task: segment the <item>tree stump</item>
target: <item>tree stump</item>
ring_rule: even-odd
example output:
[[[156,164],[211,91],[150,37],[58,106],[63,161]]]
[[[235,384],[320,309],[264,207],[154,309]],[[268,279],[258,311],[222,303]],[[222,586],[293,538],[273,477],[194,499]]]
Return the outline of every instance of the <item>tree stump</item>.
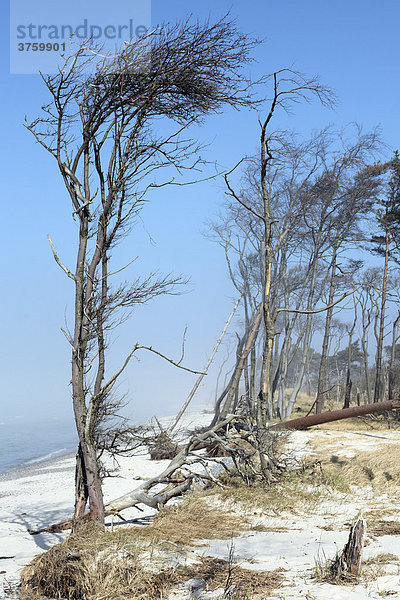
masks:
[[[344,547],[342,552],[332,563],[330,569],[331,574],[333,578],[344,577],[347,575],[354,576],[358,576],[360,572],[362,554],[366,529],[366,523],[364,519],[358,519],[354,525],[351,528],[348,541]]]

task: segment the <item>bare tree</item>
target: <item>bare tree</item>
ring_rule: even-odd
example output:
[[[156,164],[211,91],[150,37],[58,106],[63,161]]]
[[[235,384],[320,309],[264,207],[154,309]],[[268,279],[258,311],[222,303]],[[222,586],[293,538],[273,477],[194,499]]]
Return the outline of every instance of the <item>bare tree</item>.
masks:
[[[352,339],[357,322],[357,308],[355,302],[354,307],[354,320],[352,324],[346,327],[348,335],[347,365],[345,390],[344,401],[343,409],[350,408],[351,392],[353,383],[351,378],[352,356],[352,350],[353,348],[352,343]]]
[[[261,168],[259,157],[249,159],[243,188],[238,192],[233,188],[229,176],[225,176],[227,188],[227,194],[230,199],[229,209],[238,227],[247,236],[250,249],[245,258],[240,257],[238,267],[251,263],[257,285],[252,285],[248,290],[253,298],[247,305],[251,307],[252,323],[246,318],[248,334],[253,339],[251,363],[251,372],[256,361],[253,355],[259,324],[259,315],[261,310],[263,326],[260,334],[263,338],[263,355],[265,359],[265,345],[269,334],[271,346],[269,352],[268,372],[267,376],[269,391],[272,383],[273,343],[277,335],[276,324],[280,311],[279,304],[286,301],[281,291],[288,267],[288,256],[296,252],[295,233],[305,204],[309,203],[308,188],[308,180],[320,163],[318,156],[323,144],[323,135],[315,135],[308,141],[299,143],[295,136],[275,132],[268,134],[262,129],[262,150],[266,161],[265,148],[266,141],[270,144],[269,149],[274,155],[264,172]],[[265,325],[265,283],[268,279],[268,308],[270,331]],[[241,278],[240,288],[245,287],[249,277],[249,268],[238,268]],[[233,389],[227,396],[222,412],[224,416],[230,408]],[[272,412],[272,396],[270,390],[266,407],[269,417]],[[265,360],[262,359],[260,382],[265,380]],[[265,214],[265,203],[264,192],[268,194],[268,215]],[[268,229],[270,237],[266,237],[266,221],[270,222]],[[238,382],[240,373],[231,381]],[[285,86],[283,73],[280,85]],[[296,74],[300,80],[305,82],[300,74]],[[232,270],[227,259],[230,274]]]
[[[263,327],[260,331],[264,341],[258,408],[267,420],[277,413],[282,418],[287,418],[291,412],[305,376],[316,313],[327,311],[317,399],[317,410],[322,410],[324,394],[326,390],[326,361],[333,308],[338,303],[336,282],[343,279],[340,253],[358,243],[361,236],[359,221],[374,200],[377,187],[376,178],[365,166],[381,145],[376,131],[364,135],[358,126],[350,142],[343,132],[324,130],[307,141],[299,142],[293,134],[269,131],[269,122],[260,122],[262,130],[261,159],[248,159],[247,180],[244,187],[238,191],[232,186],[229,173],[225,177],[230,202],[228,206],[229,219],[217,230],[226,247],[235,248],[239,266],[245,262],[238,242],[233,243],[232,222],[242,233],[242,251],[245,243],[259,256],[258,274],[262,295],[256,288],[257,300],[253,309],[254,316],[261,301],[263,308]],[[292,395],[286,400],[286,380],[291,357],[301,355]],[[231,401],[237,390],[228,390],[221,414],[226,416],[232,407]],[[230,276],[238,290],[243,290],[245,277],[241,279],[240,285],[235,284],[231,262],[225,249]],[[246,390],[250,387],[247,383],[246,360],[241,357],[236,363],[236,370],[243,365]],[[275,94],[288,82],[274,77]],[[330,290],[325,305],[321,309],[321,295],[326,287]],[[302,89],[301,95],[319,93],[311,87]],[[347,288],[342,290],[345,295],[352,292],[354,285],[347,280]],[[292,344],[293,328],[297,326],[297,342]],[[240,376],[238,372],[231,382],[238,385]],[[253,331],[246,318],[246,331]],[[281,99],[293,100],[289,91],[288,98]],[[299,99],[295,88],[294,99]],[[278,391],[277,403],[273,396]],[[271,103],[272,114],[276,107]]]
[[[381,274],[379,268],[374,267],[364,270],[359,276],[360,287],[357,293],[357,303],[360,309],[361,315],[361,326],[360,337],[363,356],[364,384],[365,392],[367,403],[372,403],[372,396],[370,371],[368,359],[369,337],[371,327],[375,329],[374,324],[378,322],[379,310],[378,306],[380,291],[379,292]]]
[[[373,251],[383,256],[384,260],[381,289],[381,298],[379,318],[379,334],[377,338],[376,365],[374,395],[374,402],[380,402],[384,396],[383,370],[382,365],[385,322],[389,265],[389,260],[394,258],[399,249],[400,229],[400,159],[397,151],[395,153],[393,159],[383,165],[374,165],[370,170],[376,175],[380,175],[385,172],[389,174],[390,178],[385,187],[383,196],[378,203],[376,211],[376,221],[380,232],[373,236],[371,240],[374,244]]]
[[[249,53],[256,42],[239,33],[229,19],[225,18],[214,24],[186,22],[156,29],[142,39],[126,45],[114,55],[104,56],[101,50],[84,43],[65,62],[55,76],[42,76],[51,97],[40,117],[26,125],[36,139],[55,159],[73,208],[72,215],[79,228],[75,269],[70,268],[63,263],[50,240],[55,260],[75,286],[75,306],[73,332],[65,334],[72,347],[72,389],[74,413],[79,439],[76,484],[75,523],[80,523],[88,500],[91,520],[103,522],[104,510],[95,439],[102,405],[106,404],[119,377],[135,353],[142,348],[164,355],[151,347],[136,343],[115,374],[106,375],[106,350],[109,331],[124,319],[133,307],[161,294],[174,293],[181,279],[169,276],[160,277],[153,273],[132,283],[122,283],[112,286],[112,278],[122,270],[109,268],[112,251],[124,235],[128,234],[150,192],[165,185],[190,183],[183,177],[186,170],[199,170],[204,163],[199,154],[200,146],[182,132],[225,105],[237,107],[252,105],[251,82],[244,76],[242,67],[250,60]],[[157,126],[160,118],[164,119],[164,127]],[[165,170],[164,179],[158,173]]]

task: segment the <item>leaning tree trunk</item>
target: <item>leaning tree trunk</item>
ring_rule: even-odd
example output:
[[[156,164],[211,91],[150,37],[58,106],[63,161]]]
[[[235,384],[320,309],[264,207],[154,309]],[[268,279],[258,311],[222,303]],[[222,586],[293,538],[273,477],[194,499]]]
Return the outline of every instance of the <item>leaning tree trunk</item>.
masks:
[[[229,383],[229,389],[227,392],[225,401],[221,410],[219,412],[219,406],[216,411],[212,422],[210,426],[214,426],[220,419],[225,419],[231,408],[237,387],[238,387],[243,368],[251,349],[255,343],[258,333],[263,313],[263,308],[261,305],[255,316],[251,329],[248,334],[244,348],[236,364],[233,374]]]
[[[93,259],[90,266],[90,276],[86,277],[86,256],[89,231],[89,220],[87,214],[80,214],[79,244],[75,276],[75,313],[74,334],[72,358],[72,385],[74,414],[79,440],[79,450],[77,455],[76,480],[77,487],[74,519],[75,527],[82,520],[85,509],[85,498],[89,501],[90,515],[91,520],[104,522],[104,505],[96,451],[94,443],[94,430],[96,419],[96,400],[92,397],[89,411],[86,404],[85,375],[85,360],[89,335],[89,328],[88,315],[93,295],[93,288],[95,271],[101,260],[100,250],[103,246],[103,240],[98,240],[96,255]],[[99,347],[99,368],[101,371],[102,359],[102,353]],[[104,236],[104,231],[99,235]],[[98,337],[101,332],[97,331]],[[102,381],[98,381],[99,386]]]
[[[215,407],[213,420],[210,426],[214,426],[217,421],[219,420],[221,412],[221,406],[224,400],[228,395],[231,390],[234,383],[236,372],[236,367],[227,384],[215,403]],[[236,353],[236,366],[238,365],[245,341],[246,337],[246,333],[238,342]],[[235,396],[237,386],[236,387],[233,396]],[[237,383],[239,386],[240,377]],[[228,411],[228,413],[231,407],[230,404]],[[230,400],[230,401],[232,405],[232,400]],[[225,407],[226,400],[224,405]]]
[[[331,275],[329,296],[328,305],[329,307],[326,313],[325,327],[322,348],[321,359],[319,369],[316,403],[316,413],[318,414],[324,411],[325,396],[327,389],[327,362],[330,333],[331,323],[333,312],[333,303],[335,291],[336,256],[337,249],[333,246],[333,254],[331,266]]]
[[[248,356],[245,362],[243,371],[245,387],[245,396],[248,400],[250,397],[250,380],[249,363]],[[248,301],[246,295],[244,295],[244,302],[245,324],[245,329],[246,331],[250,330],[250,323],[249,314]]]
[[[257,392],[257,377],[256,375],[257,371],[256,366],[257,368],[257,344],[256,339],[251,348],[250,353],[250,405],[252,410],[252,414],[253,414],[256,402]]]
[[[384,391],[383,385],[382,366],[383,339],[384,337],[385,314],[387,281],[388,267],[389,253],[389,231],[386,225],[385,246],[385,257],[384,270],[382,282],[382,291],[380,315],[379,335],[378,338],[376,358],[376,370],[374,396],[374,402],[379,402],[382,400]]]
[[[392,333],[392,339],[390,359],[389,367],[388,380],[388,399],[392,400],[394,396],[395,378],[394,367],[396,356],[397,331],[397,329],[400,319],[400,310],[398,315],[393,324]]]

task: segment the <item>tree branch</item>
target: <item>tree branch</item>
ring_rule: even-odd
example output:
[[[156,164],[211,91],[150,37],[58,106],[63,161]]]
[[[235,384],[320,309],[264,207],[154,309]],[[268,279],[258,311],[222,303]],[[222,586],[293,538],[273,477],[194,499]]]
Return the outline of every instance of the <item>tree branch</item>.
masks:
[[[328,310],[338,304],[347,297],[355,293],[360,286],[346,293],[340,298],[336,301],[320,309],[306,310],[297,309],[283,308],[277,308],[275,312],[290,312],[300,314],[316,314]]]
[[[68,277],[75,281],[76,281],[76,276],[62,263],[57,254],[51,239],[49,235],[47,235],[47,238],[51,247],[55,261],[66,274]]]

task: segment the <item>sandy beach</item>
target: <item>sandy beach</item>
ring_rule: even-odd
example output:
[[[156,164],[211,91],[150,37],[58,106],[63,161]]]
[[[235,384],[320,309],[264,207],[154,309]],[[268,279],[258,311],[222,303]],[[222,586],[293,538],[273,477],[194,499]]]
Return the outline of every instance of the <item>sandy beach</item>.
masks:
[[[334,585],[317,581],[312,577],[316,561],[320,556],[332,557],[346,542],[350,523],[361,514],[373,510],[392,510],[391,522],[400,507],[398,490],[393,487],[378,496],[370,489],[355,490],[350,496],[334,494],[329,498],[323,498],[319,505],[311,508],[305,507],[293,513],[274,511],[248,511],[248,528],[233,540],[235,551],[235,561],[246,569],[270,570],[282,567],[286,583],[267,598],[306,600],[378,600],[383,597],[400,598],[400,548],[398,535],[370,535],[365,550],[365,560],[370,560],[379,555],[392,555],[392,561],[380,567],[375,576],[351,585]],[[72,516],[74,488],[74,454],[69,455],[29,465],[0,475],[0,597],[7,599],[16,598],[16,588],[20,571],[33,557],[60,542],[67,534],[46,533],[32,536],[29,532]],[[351,432],[296,432],[291,435],[290,444],[300,455],[309,451],[308,443],[317,436],[328,446],[340,447],[341,456],[351,456],[358,449],[370,449],[387,444],[398,450],[400,446],[400,432],[386,432],[376,439]],[[147,453],[144,449],[138,456],[121,460],[118,476],[106,480],[104,486],[105,501],[115,498],[133,489],[140,483],[139,479],[157,474],[168,461],[150,461]],[[227,540],[209,540],[191,550],[200,556],[227,557]],[[143,522],[155,512],[144,506],[144,513],[132,508],[123,512],[128,525],[138,518]],[[171,598],[186,600],[189,594],[183,590],[174,593]],[[247,507],[235,507],[237,513],[244,514]],[[199,597],[214,598],[218,596],[205,592]]]
[[[46,533],[35,535],[29,533],[70,517],[73,515],[74,495],[75,453],[71,453],[52,459],[39,461],[13,469],[0,475],[0,598],[15,598],[13,590],[18,583],[20,571],[36,555],[47,550],[64,539],[69,533]],[[169,461],[151,461],[147,451],[144,447],[133,457],[124,457],[119,459],[118,476],[105,479],[103,486],[105,503],[130,491],[140,484],[141,479],[157,475]],[[196,413],[185,416],[183,420],[185,430],[201,423],[207,424],[210,417],[202,412]],[[145,520],[156,512],[147,506],[144,513],[134,508],[124,510],[124,517],[128,523],[138,518]],[[160,419],[165,426],[173,417],[165,417]],[[113,520],[110,516],[106,521],[109,526]]]
[[[71,517],[74,503],[74,482],[75,454],[69,454],[58,458],[39,462],[12,470],[0,475],[0,598],[11,598],[15,596],[11,591],[18,583],[20,570],[36,555],[47,550],[64,539],[68,533],[45,533],[31,536],[30,532]],[[122,459],[120,463],[121,467],[118,478],[107,479],[104,484],[105,500],[118,497],[132,489],[139,483],[133,477],[145,477],[158,472],[161,461],[154,463],[148,459],[148,455],[144,451],[144,456],[138,456],[133,459]],[[135,509],[125,510],[124,517],[129,521],[138,517],[143,517],[143,513]],[[155,513],[151,508],[146,507],[146,517]]]
[[[74,465],[74,455],[69,454],[55,459],[41,462],[15,469],[0,475],[0,596],[7,597],[6,590],[12,589],[18,581],[19,572],[35,555],[46,550],[63,539],[63,535],[59,534],[30,535],[28,530],[34,530],[70,516],[73,503]]]

